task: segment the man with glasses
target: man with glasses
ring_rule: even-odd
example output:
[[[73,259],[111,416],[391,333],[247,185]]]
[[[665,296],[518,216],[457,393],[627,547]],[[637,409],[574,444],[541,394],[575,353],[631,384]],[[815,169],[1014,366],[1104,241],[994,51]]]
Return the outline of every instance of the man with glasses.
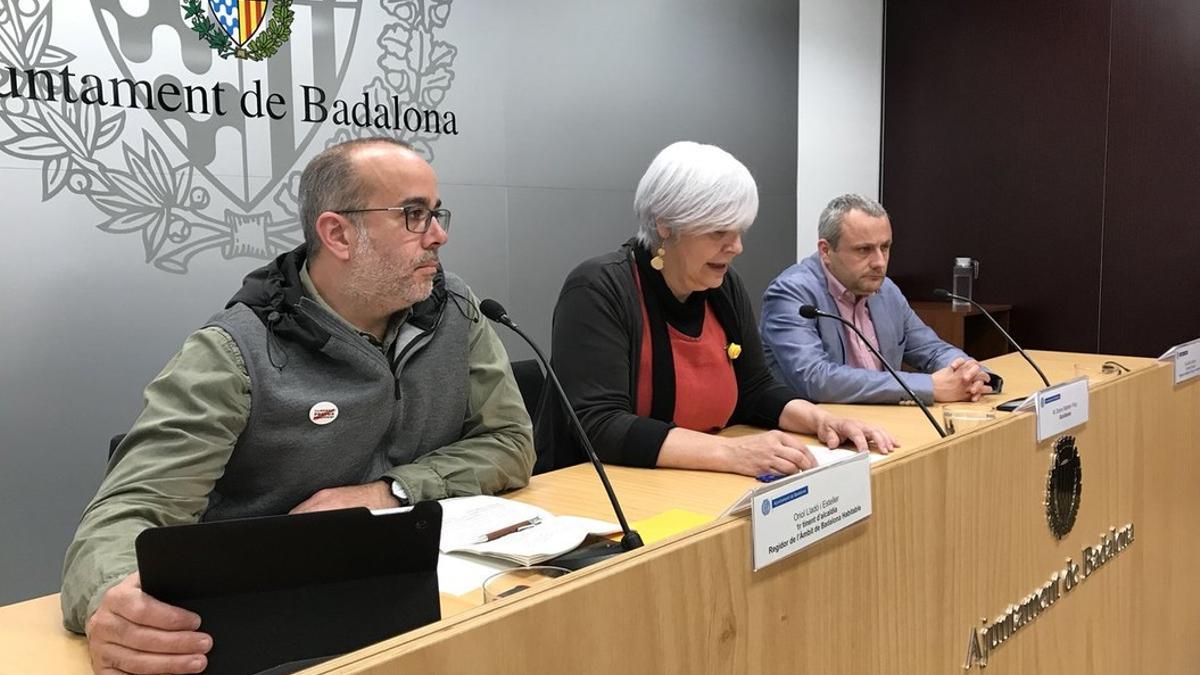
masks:
[[[442,207],[434,169],[407,145],[390,139],[365,139],[333,146],[312,159],[301,176],[300,195],[304,244],[248,275],[225,309],[192,335],[145,392],[145,408],[114,454],[99,492],[85,511],[66,560],[61,601],[67,628],[87,632],[95,670],[141,673],[190,673],[203,671],[212,639],[200,631],[200,617],[147,596],[140,590],[133,545],[138,532],[152,526],[361,506],[381,508],[455,496],[498,492],[526,485],[534,462],[531,426],[501,341],[477,310],[477,299],[460,279],[441,270],[438,253],[448,236],[450,212]]]
[[[766,289],[760,324],[766,360],[776,375],[804,398],[819,402],[870,403],[899,403],[908,395],[852,330],[835,321],[803,319],[797,314],[801,305],[810,305],[855,324],[897,372],[906,363],[917,371],[897,373],[923,402],[973,401],[1000,388],[1002,380],[955,347],[943,341],[918,318],[897,286],[885,276],[892,246],[892,231],[887,213],[875,199],[849,193],[833,199],[820,215],[818,251],[780,274]]]

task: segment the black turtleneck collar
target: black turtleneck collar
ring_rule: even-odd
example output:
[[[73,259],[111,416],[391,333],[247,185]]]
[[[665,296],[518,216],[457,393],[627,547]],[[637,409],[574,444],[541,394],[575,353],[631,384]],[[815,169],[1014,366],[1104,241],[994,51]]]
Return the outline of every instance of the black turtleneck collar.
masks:
[[[674,328],[684,334],[694,338],[700,336],[704,318],[706,302],[710,293],[708,290],[692,292],[685,301],[680,302],[671,290],[660,271],[653,269],[650,265],[651,254],[640,244],[635,242],[632,247],[641,282],[645,287],[647,292],[653,294],[664,319]]]

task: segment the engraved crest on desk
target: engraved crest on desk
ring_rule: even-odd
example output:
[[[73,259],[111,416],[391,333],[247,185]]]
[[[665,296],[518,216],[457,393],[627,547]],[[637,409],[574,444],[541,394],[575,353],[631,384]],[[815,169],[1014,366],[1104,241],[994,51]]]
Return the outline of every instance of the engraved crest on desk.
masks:
[[[1045,502],[1048,524],[1055,537],[1060,540],[1070,532],[1074,525],[1080,504],[1082,485],[1082,477],[1080,455],[1073,436],[1066,435],[1059,438],[1055,443],[1051,459],[1051,466],[1047,480]]]

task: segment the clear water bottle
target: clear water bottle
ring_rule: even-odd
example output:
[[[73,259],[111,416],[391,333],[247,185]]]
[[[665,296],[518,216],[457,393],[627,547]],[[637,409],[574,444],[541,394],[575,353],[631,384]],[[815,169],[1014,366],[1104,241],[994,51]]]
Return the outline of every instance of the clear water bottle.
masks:
[[[953,294],[973,299],[973,281],[978,278],[979,261],[966,257],[956,257],[953,269],[952,284],[952,290]],[[952,311],[966,311],[972,307],[969,303],[954,299],[952,305]]]

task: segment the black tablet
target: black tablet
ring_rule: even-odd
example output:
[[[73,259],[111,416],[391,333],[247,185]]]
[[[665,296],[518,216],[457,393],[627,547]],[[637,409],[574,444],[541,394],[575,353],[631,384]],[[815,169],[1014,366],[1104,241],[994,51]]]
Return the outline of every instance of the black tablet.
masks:
[[[442,513],[438,502],[423,502],[407,510],[375,515],[365,508],[224,521],[148,529],[137,536],[136,549],[143,590],[160,600],[198,613],[203,623],[200,629],[214,638],[206,673],[221,675],[292,672],[440,619],[437,566]]]

